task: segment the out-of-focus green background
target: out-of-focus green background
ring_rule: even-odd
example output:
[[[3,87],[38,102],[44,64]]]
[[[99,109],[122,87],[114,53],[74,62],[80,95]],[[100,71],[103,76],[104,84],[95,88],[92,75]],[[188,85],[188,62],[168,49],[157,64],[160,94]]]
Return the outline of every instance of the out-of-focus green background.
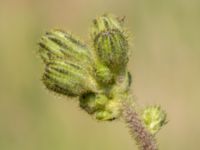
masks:
[[[133,76],[133,85],[132,90],[138,103],[142,106],[150,104],[161,104],[168,114],[169,123],[161,130],[157,136],[159,144],[161,150],[198,150],[200,146],[200,74],[200,0],[1,0],[0,3],[0,150],[134,150],[136,147],[125,126],[122,121],[117,121],[110,123],[96,121],[79,108],[76,100],[70,100],[65,97],[60,97],[46,90],[40,80],[43,68],[40,59],[37,58],[37,42],[41,35],[44,31],[53,27],[58,27],[72,31],[86,41],[89,41],[88,34],[88,29],[93,18],[105,12],[110,12],[120,16],[126,15],[126,25],[132,34],[131,44],[132,54],[130,59],[129,68]]]

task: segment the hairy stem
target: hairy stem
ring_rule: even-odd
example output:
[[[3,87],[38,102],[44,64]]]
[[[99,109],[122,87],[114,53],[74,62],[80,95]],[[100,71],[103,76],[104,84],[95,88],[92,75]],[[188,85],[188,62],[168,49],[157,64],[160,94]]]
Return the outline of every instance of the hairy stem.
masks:
[[[135,139],[140,149],[141,150],[158,150],[158,148],[156,142],[156,141],[152,135],[146,129],[143,124],[141,120],[132,103],[127,101],[123,103],[123,117],[126,123],[127,123],[131,133]]]

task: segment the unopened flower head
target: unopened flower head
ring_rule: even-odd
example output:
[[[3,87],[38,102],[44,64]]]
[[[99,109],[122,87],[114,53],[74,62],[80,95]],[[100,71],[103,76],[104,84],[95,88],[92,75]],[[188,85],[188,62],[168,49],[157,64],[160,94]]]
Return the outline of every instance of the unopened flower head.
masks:
[[[99,17],[93,21],[93,23],[91,31],[91,35],[93,42],[96,54],[100,61],[109,67],[113,72],[114,73],[118,74],[123,71],[126,67],[128,60],[128,41],[124,29],[120,20],[113,16],[109,15],[104,15],[100,17]]]
[[[91,32],[92,41],[94,47],[90,48],[83,42],[79,40],[72,34],[59,29],[54,29],[47,32],[39,41],[39,53],[45,65],[45,70],[43,76],[43,82],[48,89],[55,92],[69,96],[75,96],[79,97],[80,107],[99,120],[112,120],[120,117],[121,111],[120,101],[125,97],[121,96],[126,93],[130,86],[129,82],[130,78],[127,75],[126,65],[128,61],[128,41],[125,34],[121,20],[114,16],[110,15],[102,15],[93,21]]]

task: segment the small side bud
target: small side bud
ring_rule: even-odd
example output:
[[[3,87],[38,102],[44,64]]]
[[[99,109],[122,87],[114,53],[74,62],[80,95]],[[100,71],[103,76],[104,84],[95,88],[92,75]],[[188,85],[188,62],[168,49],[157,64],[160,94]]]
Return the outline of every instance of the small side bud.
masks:
[[[96,112],[98,110],[103,110],[105,106],[108,102],[108,98],[105,95],[101,94],[89,93],[87,93],[83,95],[79,98],[80,106],[82,108],[90,114],[92,114]]]
[[[55,92],[63,94],[69,96],[78,96],[85,93],[90,92],[96,92],[97,90],[97,84],[96,82],[84,68],[72,62],[63,60],[55,59],[57,60],[51,60],[46,66],[46,68],[43,77],[43,82],[47,88]]]
[[[155,134],[161,129],[161,127],[167,123],[166,119],[167,115],[165,111],[162,110],[160,106],[150,106],[146,108],[145,108],[142,114],[143,121],[145,126],[149,131],[150,133],[154,135]]]
[[[94,70],[95,70],[95,74],[97,81],[99,81],[101,83],[105,84],[112,83],[113,81],[113,75],[109,68],[101,63],[96,63]]]
[[[111,120],[118,119],[121,115],[121,111],[122,113],[121,108],[121,103],[120,99],[113,99],[115,98],[111,99],[107,105],[106,106],[105,111],[108,112],[109,115],[106,116],[104,120],[108,120],[113,121]]]
[[[121,111],[121,104],[119,100],[118,99],[114,99],[110,98],[103,94],[87,93],[86,93],[79,98],[80,106],[82,108],[88,113],[98,120],[104,121],[108,121],[116,119],[120,117]]]
[[[96,54],[100,61],[110,68],[113,72],[118,73],[122,71],[122,69],[126,68],[126,65],[128,61],[128,41],[125,34],[120,21],[116,18],[112,16],[108,15],[105,15],[98,18],[93,21],[93,25],[91,35],[94,42],[94,46],[96,53]]]

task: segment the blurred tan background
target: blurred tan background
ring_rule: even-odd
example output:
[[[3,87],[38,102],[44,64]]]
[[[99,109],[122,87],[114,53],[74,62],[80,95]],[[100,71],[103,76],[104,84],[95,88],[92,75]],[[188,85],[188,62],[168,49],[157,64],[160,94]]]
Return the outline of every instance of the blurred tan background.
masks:
[[[110,123],[97,122],[78,107],[78,103],[74,100],[70,100],[64,97],[59,97],[47,91],[41,83],[40,78],[43,68],[40,59],[38,59],[36,54],[37,48],[37,42],[41,35],[44,31],[53,27],[58,27],[69,30],[88,41],[88,29],[93,18],[106,12],[110,12],[120,16],[126,15],[126,25],[133,34],[132,43],[132,53],[129,65],[130,70],[133,75],[133,83],[132,90],[138,103],[142,106],[150,104],[161,104],[164,109],[168,112],[169,123],[158,133],[157,138],[160,146],[160,150],[200,150],[200,78],[200,0],[1,0],[0,3],[0,150],[134,150],[136,147],[125,126],[122,121],[117,121]]]

